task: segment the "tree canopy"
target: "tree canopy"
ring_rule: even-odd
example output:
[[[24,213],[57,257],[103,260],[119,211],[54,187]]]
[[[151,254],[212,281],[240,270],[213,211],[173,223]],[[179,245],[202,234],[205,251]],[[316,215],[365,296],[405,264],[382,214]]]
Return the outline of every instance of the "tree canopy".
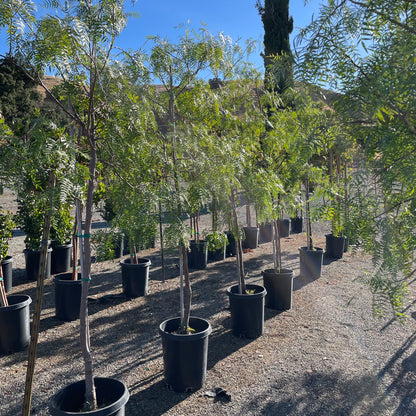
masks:
[[[416,10],[414,1],[369,0],[365,2],[356,0],[331,0],[321,7],[320,15],[307,27],[302,30],[298,39],[298,73],[303,80],[332,86],[342,93],[335,108],[343,118],[346,127],[360,144],[365,156],[368,170],[366,178],[368,189],[367,198],[360,192],[359,202],[353,209],[356,213],[363,246],[372,253],[376,271],[368,283],[376,295],[376,311],[383,309],[383,300],[389,300],[399,314],[401,297],[406,291],[406,280],[415,273],[413,254],[416,244],[413,233],[416,224],[415,171],[416,71],[414,53],[416,43],[415,28]],[[356,175],[357,186],[364,187],[363,176]]]

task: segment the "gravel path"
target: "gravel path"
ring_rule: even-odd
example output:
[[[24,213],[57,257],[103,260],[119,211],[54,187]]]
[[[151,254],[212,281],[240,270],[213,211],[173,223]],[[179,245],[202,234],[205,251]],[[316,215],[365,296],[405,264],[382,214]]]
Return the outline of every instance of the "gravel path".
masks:
[[[295,271],[293,309],[281,313],[265,308],[265,335],[255,340],[239,339],[231,334],[226,288],[236,281],[235,258],[209,264],[206,270],[192,272],[193,294],[193,315],[208,319],[214,329],[210,337],[207,379],[202,389],[192,394],[180,394],[169,391],[164,384],[161,344],[157,327],[163,320],[178,315],[178,281],[175,255],[170,254],[167,259],[169,279],[162,284],[159,249],[146,250],[141,254],[152,259],[149,295],[129,301],[121,295],[121,273],[118,261],[94,263],[90,308],[90,324],[96,376],[111,376],[126,382],[131,396],[126,408],[126,415],[287,415],[291,416],[334,415],[416,416],[416,355],[414,351],[416,307],[413,302],[415,288],[411,285],[406,324],[372,318],[370,293],[357,279],[372,267],[368,257],[348,253],[339,261],[325,261],[322,277],[311,282],[299,276],[298,247],[304,245],[304,235],[292,235],[282,241],[284,266]],[[55,319],[53,286],[52,279],[47,280],[45,288],[32,402],[32,414],[48,415],[48,403],[53,394],[68,383],[82,378],[83,365],[79,350],[78,321],[65,323]],[[27,351],[0,356],[0,416],[21,415],[27,361]],[[35,283],[25,281],[22,235],[16,235],[11,243],[10,254],[15,258],[12,294],[25,293],[35,299]],[[261,270],[272,266],[271,244],[263,244],[252,252],[243,255],[249,283],[262,283]],[[205,391],[221,386],[231,397],[231,401],[206,396]],[[318,223],[314,229],[318,247],[323,244],[326,226]]]

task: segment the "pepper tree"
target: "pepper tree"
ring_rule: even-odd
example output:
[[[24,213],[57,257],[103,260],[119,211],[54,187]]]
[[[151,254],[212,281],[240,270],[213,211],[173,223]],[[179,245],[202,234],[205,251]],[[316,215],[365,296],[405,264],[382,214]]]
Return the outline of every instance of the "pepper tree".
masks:
[[[117,122],[107,118],[108,113],[105,109],[112,108],[106,92],[116,90],[117,81],[123,76],[118,67],[112,64],[115,40],[126,25],[126,16],[123,10],[124,2],[120,0],[101,2],[93,0],[56,2],[54,11],[36,22],[36,27],[23,50],[38,75],[36,79],[48,96],[66,115],[71,122],[71,130],[77,150],[79,177],[87,180],[79,185],[78,199],[83,200],[82,193],[85,189],[85,226],[83,231],[79,230],[83,249],[81,254],[82,276],[82,285],[80,327],[81,346],[85,367],[85,409],[96,409],[96,398],[93,380],[93,366],[90,345],[87,299],[91,275],[91,243],[90,239],[94,197],[97,181],[97,164],[100,146],[107,146],[111,139],[106,135],[105,124]],[[62,79],[63,87],[60,95],[55,95],[44,83],[41,76],[47,67]]]
[[[361,214],[354,219],[361,225],[359,230],[362,247],[373,255],[374,273],[366,280],[374,296],[374,311],[380,314],[389,303],[396,317],[402,316],[403,299],[407,291],[407,282],[415,273],[413,232],[415,225],[415,132],[415,63],[413,58],[415,46],[415,3],[407,1],[373,0],[362,2],[354,0],[342,0],[324,3],[317,18],[307,27],[302,30],[299,39],[299,73],[307,81],[325,83],[343,93],[337,110],[344,120],[344,127],[354,135],[365,156],[360,165],[368,168],[368,174],[364,177],[362,168],[354,180],[359,186],[351,200],[355,205],[349,214]],[[362,192],[364,186],[367,192]]]
[[[199,83],[198,76],[203,70],[209,70],[210,66],[215,65],[222,53],[219,41],[204,31],[201,36],[188,31],[174,44],[157,36],[152,38],[154,45],[150,53],[149,68],[152,78],[157,80],[163,85],[160,89],[154,90],[150,99],[153,103],[154,113],[159,126],[159,147],[162,157],[162,163],[160,171],[161,191],[160,195],[162,204],[169,212],[169,224],[165,231],[166,238],[171,246],[179,247],[181,287],[181,321],[179,331],[186,333],[189,331],[189,322],[192,293],[188,270],[186,228],[183,222],[183,217],[186,212],[186,187],[196,183],[195,176],[197,172],[193,163],[198,163],[200,155],[195,155],[198,151],[198,142],[188,127],[191,121],[184,118],[182,114],[183,97],[191,89],[198,88]]]

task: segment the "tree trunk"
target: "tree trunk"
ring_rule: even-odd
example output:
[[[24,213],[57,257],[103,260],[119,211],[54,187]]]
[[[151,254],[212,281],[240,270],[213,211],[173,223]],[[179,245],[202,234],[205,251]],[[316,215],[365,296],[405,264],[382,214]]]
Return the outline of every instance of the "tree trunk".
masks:
[[[280,234],[278,224],[278,220],[273,220],[273,252],[274,264],[275,270],[280,271],[281,267],[281,253]]]
[[[97,154],[96,151],[96,141],[90,138],[91,156],[89,170],[90,177],[88,183],[85,223],[85,229],[83,235],[81,235],[81,241],[85,242],[83,254],[82,284],[80,314],[80,339],[81,349],[84,361],[85,369],[85,409],[96,409],[97,405],[95,388],[94,384],[93,365],[90,347],[89,318],[88,320],[88,296],[91,277],[91,242],[90,238],[91,230],[93,206],[93,198],[95,187],[96,163]]]
[[[187,249],[185,245],[181,245],[181,256],[183,260],[183,265],[184,287],[184,312],[183,317],[181,321],[181,332],[188,333],[189,329],[190,309],[191,305],[192,291],[190,281],[188,266]]]
[[[242,243],[240,235],[238,228],[238,222],[236,210],[235,201],[234,190],[232,190],[230,196],[232,215],[232,226],[236,244],[236,256],[238,271],[238,283],[239,293],[242,294],[246,293],[246,289],[244,271],[243,256]]]
[[[3,278],[3,273],[1,263],[1,258],[0,260],[0,306],[3,307],[8,306],[8,303],[5,288]]]
[[[312,227],[311,229],[311,225],[310,211],[309,196],[309,177],[305,182],[305,187],[306,203],[306,207],[305,211],[306,217],[307,238],[307,249],[309,250],[313,250]]]

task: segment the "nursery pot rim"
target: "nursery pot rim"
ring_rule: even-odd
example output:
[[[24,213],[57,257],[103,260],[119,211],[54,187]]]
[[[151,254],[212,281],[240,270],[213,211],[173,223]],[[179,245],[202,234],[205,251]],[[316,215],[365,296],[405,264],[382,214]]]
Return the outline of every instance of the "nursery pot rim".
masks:
[[[61,273],[54,275],[54,282],[58,282],[61,284],[67,285],[74,284],[82,284],[82,282],[81,278],[74,279],[74,280],[71,278],[72,274],[72,272],[67,272],[65,273]],[[78,273],[78,277],[80,277],[80,273]]]
[[[293,278],[294,274],[294,270],[292,269],[280,268],[279,272],[275,269],[269,268],[271,269],[266,269],[262,270],[261,275],[263,276],[266,274],[271,275],[275,275],[280,277],[284,277]]]
[[[7,255],[2,261],[1,259],[1,264],[3,265],[13,262],[14,260],[13,256]]]
[[[329,234],[325,234],[325,237],[328,237],[339,238],[345,239],[348,238],[344,235],[339,235],[337,236],[332,233],[327,233]]]
[[[24,254],[35,253],[40,253],[41,251],[41,249],[35,249],[37,250],[32,249],[28,249],[26,247],[23,251]],[[47,250],[48,253],[52,252],[53,248],[49,246]]]
[[[246,289],[259,290],[254,293],[250,294],[245,293],[243,294],[238,293],[238,286],[239,285],[235,284],[227,288],[227,295],[230,297],[244,297],[249,296],[253,298],[258,298],[265,297],[267,293],[267,291],[264,286],[256,284],[246,284]],[[237,292],[233,291],[234,288],[237,288]]]
[[[138,263],[137,264],[129,262],[132,260],[129,257],[122,260],[120,260],[120,265],[126,267],[146,267],[151,265],[151,260],[148,258],[139,258],[137,259]]]
[[[61,243],[55,245],[54,246],[52,241],[51,246],[54,250],[55,249],[59,247],[64,248],[68,248],[73,246],[73,244],[71,242]]]
[[[29,295],[21,294],[16,294],[12,295],[7,295],[7,299],[9,304],[8,306],[1,306],[0,309],[5,310],[9,311],[19,309],[24,307],[32,303],[32,299]],[[10,301],[16,301],[12,303]],[[17,299],[22,298],[19,300]]]
[[[301,246],[303,247],[299,247],[299,251],[307,251],[318,252],[322,251],[323,253],[323,248],[317,247],[315,247],[311,250],[306,247],[308,246]]]
[[[121,381],[115,378],[109,377],[94,377],[94,384],[97,389],[96,381],[100,382],[107,380],[111,380],[110,383],[117,384],[123,387],[123,393],[120,398],[106,406],[98,409],[85,412],[79,412],[66,411],[59,408],[60,400],[68,390],[71,387],[78,384],[85,384],[85,379],[80,380],[69,384],[64,387],[56,393],[53,397],[51,401],[50,410],[52,415],[60,416],[63,415],[93,415],[95,416],[108,415],[112,414],[116,411],[120,410],[129,400],[130,394],[126,385]]]
[[[179,317],[168,318],[159,325],[159,334],[168,339],[174,339],[177,341],[196,341],[204,338],[211,334],[212,330],[211,325],[209,321],[203,318],[194,316],[190,316],[190,320],[196,320],[203,321],[208,326],[204,330],[197,332],[189,334],[184,334],[168,332],[164,329],[169,322],[177,320],[179,325],[181,318]]]

